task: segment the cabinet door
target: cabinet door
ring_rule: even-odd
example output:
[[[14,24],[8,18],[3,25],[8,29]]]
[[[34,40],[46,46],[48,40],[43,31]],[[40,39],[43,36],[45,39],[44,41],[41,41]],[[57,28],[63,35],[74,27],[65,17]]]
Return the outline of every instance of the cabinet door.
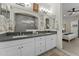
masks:
[[[45,46],[45,38],[43,37],[39,37],[35,38],[35,55],[40,55],[40,54],[45,52],[46,51]]]
[[[49,50],[55,47],[56,45],[56,35],[50,35],[52,36],[47,36],[46,39],[46,50]]]
[[[46,38],[46,50],[50,50],[52,48],[51,43],[51,39],[49,35],[49,38]]]
[[[54,48],[56,45],[56,39],[52,38],[51,39],[51,48]]]
[[[29,42],[31,43],[23,44],[22,43],[21,52],[22,56],[31,56],[35,55],[35,51],[34,48],[35,50],[34,46],[34,42]]]
[[[45,52],[46,50],[45,51],[45,46],[40,46],[42,47],[36,47],[36,50],[35,55],[40,55],[40,54]]]
[[[20,49],[19,51],[18,46],[12,46],[14,47],[2,48],[0,50],[0,56],[16,56],[20,55]]]
[[[51,46],[52,48],[56,47],[56,45],[57,35],[52,35],[51,38]]]

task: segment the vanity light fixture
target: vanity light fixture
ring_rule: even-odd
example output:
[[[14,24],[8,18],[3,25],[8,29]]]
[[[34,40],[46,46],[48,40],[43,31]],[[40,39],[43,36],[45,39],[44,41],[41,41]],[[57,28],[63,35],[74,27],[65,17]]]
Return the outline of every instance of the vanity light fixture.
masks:
[[[52,14],[52,10],[46,9],[48,8],[40,7],[40,11],[43,11],[41,12]]]
[[[64,16],[66,16],[65,14]]]

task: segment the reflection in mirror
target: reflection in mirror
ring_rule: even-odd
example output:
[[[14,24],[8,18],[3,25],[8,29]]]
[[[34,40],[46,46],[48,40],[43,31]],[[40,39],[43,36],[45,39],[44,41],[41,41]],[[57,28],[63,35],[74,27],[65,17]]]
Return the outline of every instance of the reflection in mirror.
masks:
[[[50,19],[46,18],[46,29],[49,29],[49,20]]]
[[[15,16],[15,23],[16,21],[15,28],[15,32],[26,32],[26,30],[34,30],[38,29],[38,25],[37,27],[38,21],[37,23],[38,19],[38,18],[34,16],[26,14],[16,13]]]

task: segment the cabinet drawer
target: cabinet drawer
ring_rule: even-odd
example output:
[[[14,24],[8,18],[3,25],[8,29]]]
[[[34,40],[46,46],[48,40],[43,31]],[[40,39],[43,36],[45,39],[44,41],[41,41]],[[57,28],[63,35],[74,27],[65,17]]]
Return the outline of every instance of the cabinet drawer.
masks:
[[[48,35],[50,36],[46,36],[45,39],[48,40],[49,40],[55,36],[51,35]]]
[[[46,39],[48,39],[52,36],[45,36]]]
[[[19,45],[19,42],[21,41],[15,40],[14,41],[10,41],[0,42],[0,48],[5,48],[15,46]]]
[[[40,54],[45,52],[46,50],[45,51],[45,46],[40,47],[36,48],[36,52],[35,53],[36,55],[40,55]]]
[[[30,42],[34,42],[34,38],[26,38],[28,39],[24,39],[20,40],[19,44],[30,43]]]
[[[45,46],[45,40],[41,40],[43,41],[36,41],[35,46],[36,44],[36,48],[37,47]]]
[[[35,41],[38,41],[45,40],[44,37],[37,37],[36,36]]]
[[[57,35],[49,35],[51,36],[47,36],[46,39],[47,40],[56,40],[57,39]]]
[[[55,35],[52,35],[51,38],[56,39],[57,37],[56,33]]]
[[[46,38],[46,43],[48,43],[53,40],[55,39],[53,38],[48,38],[47,40]]]
[[[20,50],[17,48],[20,46],[11,46],[13,47],[4,48],[0,48],[0,56],[20,56]]]
[[[17,40],[12,41],[0,42],[0,48],[5,48],[15,46],[25,43],[34,42],[34,39],[33,38],[27,39],[29,38],[25,39]]]

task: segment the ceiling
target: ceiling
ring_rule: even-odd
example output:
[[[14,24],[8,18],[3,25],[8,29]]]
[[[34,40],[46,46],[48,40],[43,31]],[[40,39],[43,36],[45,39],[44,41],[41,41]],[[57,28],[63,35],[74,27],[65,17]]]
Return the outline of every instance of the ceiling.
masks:
[[[75,8],[77,9],[75,10],[79,10],[79,3],[62,3],[62,8],[63,18],[67,19],[71,18],[72,19],[76,16],[71,16],[69,15],[70,13],[66,11],[72,10],[70,9]],[[57,3],[39,3],[40,7],[43,7],[49,9],[47,10],[51,10],[54,11],[52,10],[56,8],[54,5]]]
[[[75,10],[79,10],[79,3],[62,3],[62,9],[63,17],[67,18],[65,17],[69,18],[74,16],[69,16],[70,13],[66,11],[72,10],[70,9],[75,8],[77,9]],[[51,9],[53,9],[53,5],[57,4],[55,3],[39,3],[40,6],[46,8],[50,10]],[[64,15],[65,15],[65,16],[64,17]]]
[[[71,16],[69,15],[70,13],[66,11],[72,10],[70,9],[75,8],[77,9],[75,10],[79,10],[79,3],[62,3],[62,8],[63,18],[67,20],[70,20],[71,21],[75,19],[74,17],[76,16]],[[53,8],[57,8],[52,6],[56,4],[57,3],[39,3],[40,5],[41,6],[46,8],[50,10],[51,8],[53,11]]]
[[[72,10],[70,9],[75,8],[77,9],[75,10],[79,10],[79,3],[62,3],[62,9],[63,17],[66,18],[70,18],[75,16],[71,16],[69,15],[70,13],[66,11]]]
[[[39,5],[48,9],[50,9],[52,7],[53,3],[39,3]]]

